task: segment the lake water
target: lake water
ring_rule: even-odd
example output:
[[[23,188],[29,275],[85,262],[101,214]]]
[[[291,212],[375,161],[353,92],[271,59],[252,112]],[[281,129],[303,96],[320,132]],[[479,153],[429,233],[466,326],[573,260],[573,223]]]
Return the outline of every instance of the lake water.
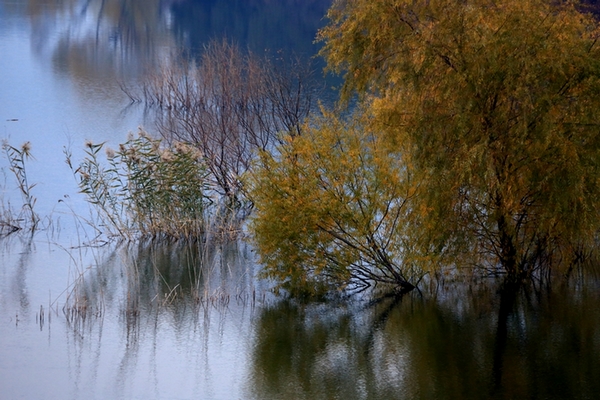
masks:
[[[75,162],[82,157],[85,140],[117,145],[141,125],[152,131],[151,119],[121,91],[119,82],[132,83],[178,48],[197,54],[210,39],[227,37],[257,53],[282,49],[310,56],[316,49],[312,41],[330,0],[64,0],[0,0],[0,136],[16,147],[29,140],[34,158],[26,164],[43,227],[33,237],[21,232],[0,239],[0,399],[458,399],[469,398],[592,399],[600,396],[600,288],[595,280],[573,279],[569,284],[551,289],[525,288],[510,291],[494,280],[466,283],[449,282],[404,296],[377,299],[363,297],[308,303],[278,298],[269,293],[269,284],[256,277],[260,267],[250,245],[242,242],[207,244],[147,244],[91,246],[96,233],[85,225],[90,212],[65,161],[64,148],[72,151]],[[2,156],[2,204],[19,211],[22,202],[6,158]]]

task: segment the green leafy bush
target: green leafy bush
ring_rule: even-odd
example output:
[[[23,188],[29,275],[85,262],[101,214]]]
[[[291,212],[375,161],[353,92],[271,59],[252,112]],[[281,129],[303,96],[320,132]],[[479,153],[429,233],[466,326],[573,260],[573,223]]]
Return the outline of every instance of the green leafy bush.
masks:
[[[86,151],[87,155],[76,171],[81,191],[99,213],[101,224],[109,234],[131,239],[137,237],[160,237],[178,239],[191,239],[200,237],[205,231],[206,209],[209,204],[207,177],[206,169],[202,156],[196,148],[182,143],[176,143],[170,147],[163,147],[160,140],[153,139],[141,131],[137,137],[132,137],[125,143],[120,145],[118,152],[106,147],[106,154],[108,167],[104,167],[100,160],[101,150],[105,147],[105,143],[95,144],[87,142]]]

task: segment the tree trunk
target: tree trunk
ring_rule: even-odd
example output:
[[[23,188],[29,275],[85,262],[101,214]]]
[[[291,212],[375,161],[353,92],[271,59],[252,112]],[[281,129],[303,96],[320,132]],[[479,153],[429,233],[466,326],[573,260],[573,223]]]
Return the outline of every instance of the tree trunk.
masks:
[[[509,228],[506,219],[505,215],[500,215],[497,222],[499,237],[500,235],[500,246],[498,255],[502,266],[508,274],[510,276],[514,276],[518,275],[517,253],[513,235],[509,232]]]

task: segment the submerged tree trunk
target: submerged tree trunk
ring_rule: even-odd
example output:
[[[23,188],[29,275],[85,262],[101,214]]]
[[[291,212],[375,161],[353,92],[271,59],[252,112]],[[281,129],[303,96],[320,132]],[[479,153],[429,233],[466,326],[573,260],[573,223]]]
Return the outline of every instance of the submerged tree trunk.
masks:
[[[517,259],[517,250],[515,244],[515,237],[509,232],[509,228],[506,219],[505,215],[500,215],[497,224],[500,244],[498,257],[502,266],[509,276],[516,277],[519,273],[519,269]]]

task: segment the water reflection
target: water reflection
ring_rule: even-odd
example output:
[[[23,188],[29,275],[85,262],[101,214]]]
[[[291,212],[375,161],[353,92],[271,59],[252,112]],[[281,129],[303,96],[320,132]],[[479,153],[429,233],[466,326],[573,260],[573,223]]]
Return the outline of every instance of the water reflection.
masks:
[[[155,309],[169,310],[176,319],[182,308],[195,307],[228,303],[233,298],[244,302],[253,292],[256,299],[255,274],[255,263],[247,245],[238,241],[229,241],[204,243],[196,242],[163,242],[149,241],[113,248],[100,256],[96,255],[98,266],[83,271],[77,270],[75,281],[66,301],[71,316],[75,319],[81,315],[101,316],[107,304],[113,304],[121,300],[120,311],[127,317],[137,317],[142,311],[145,315]],[[127,321],[136,321],[136,318],[128,318]]]
[[[96,255],[98,266],[85,271],[73,287],[66,308],[69,328],[66,332],[69,371],[73,399],[85,397],[85,393],[99,393],[100,398],[158,398],[177,396],[188,398],[229,398],[227,393],[236,393],[247,361],[247,349],[251,340],[250,325],[257,305],[261,303],[263,296],[254,294],[261,289],[255,286],[253,256],[241,242],[187,243],[163,243],[149,242],[107,250]]]
[[[225,38],[261,54],[266,50],[274,52],[282,50],[310,57],[316,52],[317,46],[313,43],[317,29],[324,25],[324,16],[332,0],[252,0],[72,0],[49,2],[45,0],[29,0],[23,5],[18,6],[11,0],[0,0],[0,7],[8,13],[27,13],[32,29],[32,47],[37,54],[50,59],[56,72],[69,76],[88,85],[98,79],[131,78],[151,68],[163,59],[183,49],[193,54],[199,54],[206,43],[213,39]]]
[[[31,302],[31,295],[29,285],[30,266],[32,255],[35,251],[35,246],[30,235],[19,236],[15,235],[10,237],[6,236],[0,236],[0,308],[1,316],[9,321],[17,327],[19,322],[30,318],[32,314]],[[7,312],[11,306],[10,314]]]
[[[119,77],[124,74],[139,72],[154,60],[158,59],[163,55],[164,49],[174,45],[167,31],[168,7],[159,0],[91,0],[87,1],[73,0],[49,3],[43,0],[29,0],[27,12],[31,20],[33,49],[38,53],[50,57],[56,71],[83,80],[93,77]]]
[[[484,285],[471,294],[463,288],[438,299],[426,299],[413,295],[402,298],[389,298],[364,308],[333,305],[305,305],[290,301],[282,302],[263,311],[256,324],[256,343],[253,353],[251,389],[254,398],[312,398],[400,399],[407,398],[455,399],[460,398],[542,398],[546,399],[591,398],[600,391],[600,361],[597,356],[600,351],[600,310],[596,306],[600,297],[595,290],[577,292],[550,291],[540,296],[525,290]]]
[[[117,248],[81,249],[82,255],[71,254],[73,260],[93,260],[73,268],[73,280],[68,299],[60,298],[43,328],[46,338],[32,322],[38,302],[30,277],[43,271],[28,267],[39,249],[27,246],[0,270],[6,281],[0,292],[0,304],[4,309],[17,310],[22,320],[18,325],[4,314],[0,329],[4,341],[12,345],[1,348],[0,367],[8,379],[0,381],[0,386],[12,398],[88,398],[91,392],[98,398],[218,398],[295,399],[508,398],[593,398],[600,390],[600,331],[599,286],[592,283],[537,291],[489,282],[460,286],[455,283],[438,292],[382,297],[375,300],[352,298],[313,303],[262,297],[263,283],[255,279],[254,258],[246,245],[238,242],[186,243],[162,243],[150,242]],[[61,386],[51,389],[39,382],[61,382]],[[24,309],[19,293],[27,293]]]
[[[30,261],[30,257],[33,245],[31,237],[25,237],[23,242],[21,245],[21,252],[18,260],[12,285],[13,297],[19,301],[19,315],[25,318],[29,315],[30,307],[29,293],[27,286],[27,273]],[[19,317],[17,314],[17,321]]]
[[[313,43],[317,30],[325,24],[324,17],[333,0],[282,0],[278,1],[266,0],[184,0],[173,3],[171,7],[172,28],[179,44],[195,53],[202,50],[202,45],[216,38],[228,38],[238,44],[260,54],[267,50],[273,52],[280,50],[308,56],[315,54],[318,47]]]

